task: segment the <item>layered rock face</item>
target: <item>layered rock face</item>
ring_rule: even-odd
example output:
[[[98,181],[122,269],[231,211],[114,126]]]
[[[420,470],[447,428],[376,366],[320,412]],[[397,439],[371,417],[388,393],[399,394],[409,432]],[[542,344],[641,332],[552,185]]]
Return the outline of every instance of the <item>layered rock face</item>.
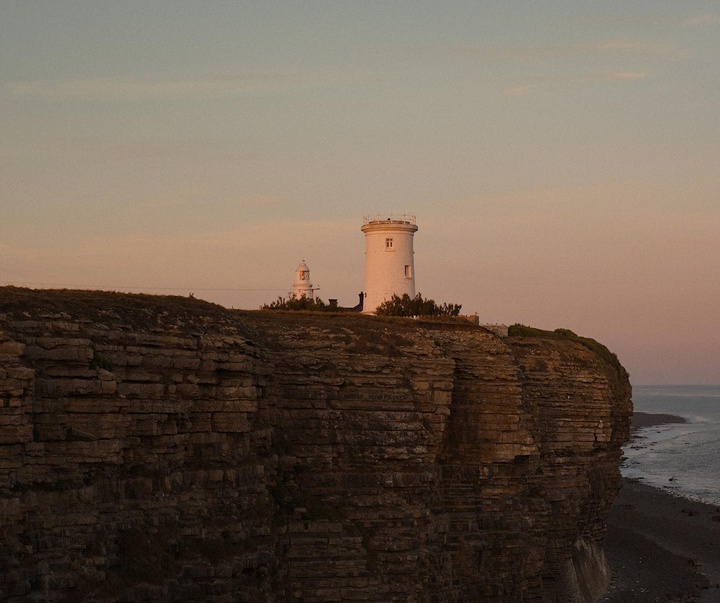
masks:
[[[607,514],[619,487],[620,447],[629,434],[630,389],[625,371],[604,347],[568,333],[522,332],[504,339],[475,326],[348,315],[316,315],[229,311],[197,300],[84,292],[37,292],[0,288],[0,599],[10,601],[253,601],[582,602],[595,600],[609,579],[602,549]]]

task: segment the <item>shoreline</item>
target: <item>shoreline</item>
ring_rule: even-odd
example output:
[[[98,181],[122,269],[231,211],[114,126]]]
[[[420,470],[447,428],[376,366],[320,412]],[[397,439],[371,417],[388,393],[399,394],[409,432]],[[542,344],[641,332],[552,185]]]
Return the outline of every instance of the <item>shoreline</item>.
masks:
[[[610,588],[598,603],[638,603],[675,602],[720,603],[720,507],[687,499],[634,479],[624,478],[622,488],[611,510],[605,542],[605,551],[612,573]],[[632,416],[631,437],[638,429],[670,423],[685,423],[686,419],[674,415],[637,412]]]
[[[603,603],[653,603],[657,601],[696,601],[700,603],[720,603],[720,508],[680,497],[634,480],[624,479],[622,489],[611,510],[605,542],[605,552],[612,571],[611,585],[607,592],[599,601]]]

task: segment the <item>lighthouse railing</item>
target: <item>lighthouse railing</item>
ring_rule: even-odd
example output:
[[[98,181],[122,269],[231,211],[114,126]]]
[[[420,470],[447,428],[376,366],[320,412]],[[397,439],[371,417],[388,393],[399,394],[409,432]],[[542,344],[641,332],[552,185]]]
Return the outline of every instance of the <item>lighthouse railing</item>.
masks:
[[[391,213],[389,214],[369,214],[363,216],[363,225],[378,222],[402,223],[407,224],[416,225],[416,216],[408,214],[397,214]]]

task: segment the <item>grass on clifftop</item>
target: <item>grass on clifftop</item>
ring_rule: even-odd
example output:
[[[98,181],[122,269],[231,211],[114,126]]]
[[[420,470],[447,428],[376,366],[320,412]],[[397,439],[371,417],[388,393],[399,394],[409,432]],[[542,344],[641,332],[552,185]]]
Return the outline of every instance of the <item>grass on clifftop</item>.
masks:
[[[106,324],[119,324],[150,329],[170,326],[190,329],[203,326],[210,317],[214,321],[226,321],[231,315],[227,309],[215,304],[191,297],[124,293],[92,290],[46,289],[32,289],[8,286],[0,288],[0,313],[20,320],[30,318],[51,318],[55,320],[80,319]]]
[[[573,341],[585,347],[597,355],[612,366],[621,366],[619,360],[616,355],[605,346],[593,339],[579,336],[569,329],[564,329],[560,328],[553,331],[544,330],[520,324],[514,324],[509,327],[508,333],[509,337],[522,338],[538,338],[567,341]]]

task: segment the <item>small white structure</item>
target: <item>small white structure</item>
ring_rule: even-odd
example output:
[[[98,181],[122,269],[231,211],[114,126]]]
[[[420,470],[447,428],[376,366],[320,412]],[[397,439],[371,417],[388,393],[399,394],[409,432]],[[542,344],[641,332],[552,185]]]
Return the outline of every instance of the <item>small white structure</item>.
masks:
[[[492,332],[499,337],[504,338],[509,336],[509,327],[504,324],[480,324],[480,326]]]
[[[398,216],[390,215],[372,215],[364,216],[361,230],[365,235],[365,284],[363,313],[374,313],[378,306],[389,299],[394,295],[415,297],[415,278],[413,240],[414,233],[418,230],[415,217],[403,214]]]
[[[296,273],[292,295],[294,299],[299,299],[303,297],[310,299],[314,299],[314,291],[318,289],[314,288],[310,280],[310,270],[303,259],[296,269]]]

